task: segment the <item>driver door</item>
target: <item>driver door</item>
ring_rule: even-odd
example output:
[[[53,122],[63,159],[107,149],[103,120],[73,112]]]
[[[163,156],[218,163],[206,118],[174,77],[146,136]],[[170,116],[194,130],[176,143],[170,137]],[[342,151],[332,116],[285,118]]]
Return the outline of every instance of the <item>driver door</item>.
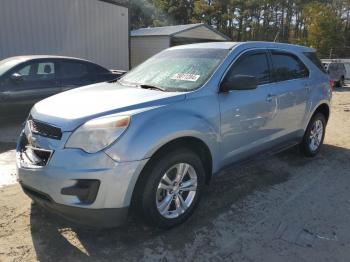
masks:
[[[221,127],[222,147],[221,147],[224,164],[228,164],[255,153],[265,148],[271,142],[274,135],[277,131],[270,123],[276,113],[277,103],[275,98],[271,92],[271,79],[270,66],[268,58],[267,51],[263,50],[256,51],[249,51],[242,54],[233,64],[226,75],[223,81],[237,75],[244,75],[255,76],[258,80],[258,85],[256,89],[248,90],[232,90],[226,93],[220,93],[219,96],[221,115]]]

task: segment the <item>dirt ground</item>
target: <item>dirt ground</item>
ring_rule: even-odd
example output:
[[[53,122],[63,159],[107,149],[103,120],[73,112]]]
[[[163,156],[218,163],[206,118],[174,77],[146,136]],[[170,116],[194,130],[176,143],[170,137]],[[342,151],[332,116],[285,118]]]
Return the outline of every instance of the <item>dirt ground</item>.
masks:
[[[265,160],[225,170],[222,175],[214,179],[207,189],[198,209],[189,221],[177,228],[167,231],[152,228],[132,218],[123,228],[108,230],[95,230],[76,227],[44,211],[28,199],[17,184],[0,188],[0,261],[190,261],[350,261],[350,88],[346,88],[341,91],[334,92],[332,114],[328,127],[324,146],[321,153],[314,159],[303,158],[298,154],[298,150],[294,148]],[[0,145],[0,176],[12,177],[14,170],[14,137],[20,129],[16,126],[2,128],[6,134]]]

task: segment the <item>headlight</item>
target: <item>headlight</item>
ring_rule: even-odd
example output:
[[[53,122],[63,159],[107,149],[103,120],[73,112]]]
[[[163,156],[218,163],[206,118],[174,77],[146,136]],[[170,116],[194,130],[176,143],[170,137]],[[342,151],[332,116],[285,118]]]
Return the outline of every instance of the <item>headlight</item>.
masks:
[[[74,131],[72,135],[69,138],[65,146],[67,148],[79,148],[89,153],[95,153],[105,148],[111,144],[122,135],[129,125],[130,121],[130,116],[114,116],[110,117],[103,117],[91,120],[87,122]]]

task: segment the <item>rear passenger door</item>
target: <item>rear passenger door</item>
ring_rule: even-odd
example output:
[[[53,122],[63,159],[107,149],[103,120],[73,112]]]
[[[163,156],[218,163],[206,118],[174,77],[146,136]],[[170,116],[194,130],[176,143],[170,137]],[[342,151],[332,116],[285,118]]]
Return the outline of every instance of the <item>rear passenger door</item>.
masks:
[[[306,115],[309,95],[311,86],[310,87],[309,71],[300,58],[296,55],[289,52],[277,50],[271,50],[270,53],[271,60],[273,67],[273,79],[274,83],[271,87],[271,96],[276,100],[277,106],[277,113],[274,118],[272,124],[280,130],[279,136],[289,135],[302,130],[302,124]]]
[[[93,82],[89,79],[89,65],[90,64],[83,61],[67,60],[69,59],[65,60],[60,60],[59,65],[59,79],[58,79],[60,87],[61,87],[61,91],[66,91],[75,88],[90,84]]]

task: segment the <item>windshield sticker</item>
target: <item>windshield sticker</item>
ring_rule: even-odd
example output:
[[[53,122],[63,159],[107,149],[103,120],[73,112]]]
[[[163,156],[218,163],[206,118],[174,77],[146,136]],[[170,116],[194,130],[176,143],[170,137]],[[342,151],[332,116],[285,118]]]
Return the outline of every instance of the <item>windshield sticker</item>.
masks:
[[[185,73],[178,73],[176,74],[172,77],[170,78],[173,80],[177,80],[188,81],[195,82],[199,79],[200,75],[191,74]]]

